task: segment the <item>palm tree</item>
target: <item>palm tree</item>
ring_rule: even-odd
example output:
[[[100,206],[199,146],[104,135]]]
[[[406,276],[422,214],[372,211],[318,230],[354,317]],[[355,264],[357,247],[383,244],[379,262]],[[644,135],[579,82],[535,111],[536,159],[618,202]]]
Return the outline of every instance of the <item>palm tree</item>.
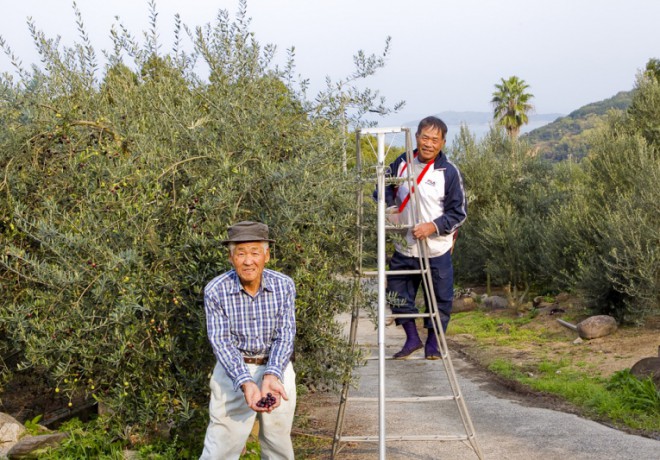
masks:
[[[646,70],[644,73],[646,76],[655,78],[656,80],[660,81],[660,59],[655,58],[651,58],[646,65]]]
[[[501,84],[494,85],[497,89],[493,94],[493,98],[491,101],[494,107],[494,118],[499,126],[503,126],[512,140],[517,137],[520,131],[521,126],[528,123],[528,114],[533,108],[529,101],[535,96],[525,91],[530,87],[525,81],[515,76],[511,76],[508,80],[501,78]]]

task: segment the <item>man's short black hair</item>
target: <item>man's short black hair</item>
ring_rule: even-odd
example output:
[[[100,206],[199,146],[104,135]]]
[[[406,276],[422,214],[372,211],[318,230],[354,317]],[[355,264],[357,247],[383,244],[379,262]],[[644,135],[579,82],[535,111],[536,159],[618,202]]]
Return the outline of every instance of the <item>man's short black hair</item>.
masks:
[[[418,136],[421,132],[421,131],[429,127],[442,132],[442,138],[446,140],[446,135],[448,130],[447,125],[440,119],[434,116],[428,116],[420,121],[418,127],[417,132]]]

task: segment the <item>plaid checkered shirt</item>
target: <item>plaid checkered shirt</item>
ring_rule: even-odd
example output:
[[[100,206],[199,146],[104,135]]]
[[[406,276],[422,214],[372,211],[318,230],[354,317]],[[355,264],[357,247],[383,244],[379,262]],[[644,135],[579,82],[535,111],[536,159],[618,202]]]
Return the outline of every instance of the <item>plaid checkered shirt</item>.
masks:
[[[263,355],[268,357],[266,373],[276,375],[280,380],[292,354],[296,330],[295,319],[295,285],[291,278],[281,273],[264,268],[260,289],[253,298],[242,287],[234,269],[215,278],[205,286],[204,297],[208,337],[212,346],[215,357],[232,380],[236,392],[244,382],[253,380],[242,357]]]

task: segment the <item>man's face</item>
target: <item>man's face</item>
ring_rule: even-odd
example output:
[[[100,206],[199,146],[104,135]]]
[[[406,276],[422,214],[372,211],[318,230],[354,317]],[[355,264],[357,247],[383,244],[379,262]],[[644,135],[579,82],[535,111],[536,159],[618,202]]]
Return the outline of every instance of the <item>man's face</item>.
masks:
[[[243,284],[250,284],[255,281],[260,280],[266,263],[269,261],[270,257],[269,249],[264,249],[262,242],[245,242],[236,245],[233,252],[230,256],[230,260],[239,278]]]
[[[418,152],[418,158],[421,162],[426,163],[435,159],[439,153],[444,147],[446,142],[442,135],[442,131],[431,127],[425,127],[421,132],[416,134],[416,140]]]

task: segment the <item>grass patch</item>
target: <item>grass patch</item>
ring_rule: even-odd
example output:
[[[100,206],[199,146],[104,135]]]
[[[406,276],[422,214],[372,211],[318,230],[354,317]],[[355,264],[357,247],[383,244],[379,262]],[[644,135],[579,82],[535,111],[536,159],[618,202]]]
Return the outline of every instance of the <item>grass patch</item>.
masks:
[[[85,423],[76,418],[62,424],[58,431],[70,434],[59,446],[42,449],[38,454],[38,459],[51,460],[90,459],[107,460],[125,460],[124,450],[129,449],[135,452],[133,458],[137,460],[174,460],[197,459],[201,453],[205,432],[205,426],[194,426],[192,432],[188,434],[191,439],[183,439],[176,435],[170,439],[156,440],[143,445],[130,447],[127,442],[116,439],[109,442],[109,435],[102,423],[97,419]],[[330,438],[310,435],[294,434],[298,430],[294,427],[293,443],[296,458],[315,459],[327,458],[327,453],[331,448],[332,442]],[[250,436],[246,444],[245,453],[240,456],[240,460],[261,460],[261,450],[259,441]],[[38,418],[26,424],[30,426],[37,425]]]
[[[517,380],[521,379],[524,376],[519,368],[509,361],[502,359],[496,359],[489,365],[488,369],[497,374],[508,379]]]
[[[584,410],[597,418],[610,420],[616,424],[623,425],[638,430],[660,433],[660,392],[655,388],[652,379],[640,380],[631,375],[628,369],[615,373],[609,380],[591,376],[584,372],[568,369],[566,361],[550,362],[543,362],[534,368],[523,368],[503,359],[496,359],[488,368],[502,377],[522,383],[535,390],[559,396]]]
[[[569,357],[553,358],[546,356],[537,361],[528,360],[523,364],[513,358],[497,357],[488,364],[489,370],[507,379],[517,381],[534,390],[558,396],[582,409],[585,414],[599,420],[607,420],[616,425],[655,434],[660,433],[660,393],[651,379],[640,380],[631,375],[629,369],[617,372],[608,378],[599,377],[584,361],[573,362]],[[552,339],[544,330],[520,329],[527,323],[526,319],[493,317],[481,311],[475,311],[456,314],[452,319],[450,335],[469,334],[474,337],[476,346],[482,348],[504,346],[509,348],[528,347],[532,343],[542,344]]]
[[[547,341],[542,331],[522,328],[532,320],[528,317],[514,318],[497,317],[491,316],[482,311],[472,311],[452,315],[451,327],[449,331],[449,335],[464,334],[469,334],[473,336],[477,339],[495,345],[505,345],[514,347],[518,344],[523,344],[527,345],[531,342],[540,343]]]
[[[332,448],[332,439],[328,437],[299,434],[294,433],[293,440],[295,458],[311,460],[322,459],[328,459],[328,454]]]
[[[108,440],[108,435],[102,425],[96,421],[85,424],[76,418],[66,422],[60,427],[58,431],[68,433],[69,436],[56,448],[46,448],[36,453],[37,457],[41,459],[52,460],[61,460],[91,458],[102,460],[123,460],[123,443],[116,441],[112,442]]]

